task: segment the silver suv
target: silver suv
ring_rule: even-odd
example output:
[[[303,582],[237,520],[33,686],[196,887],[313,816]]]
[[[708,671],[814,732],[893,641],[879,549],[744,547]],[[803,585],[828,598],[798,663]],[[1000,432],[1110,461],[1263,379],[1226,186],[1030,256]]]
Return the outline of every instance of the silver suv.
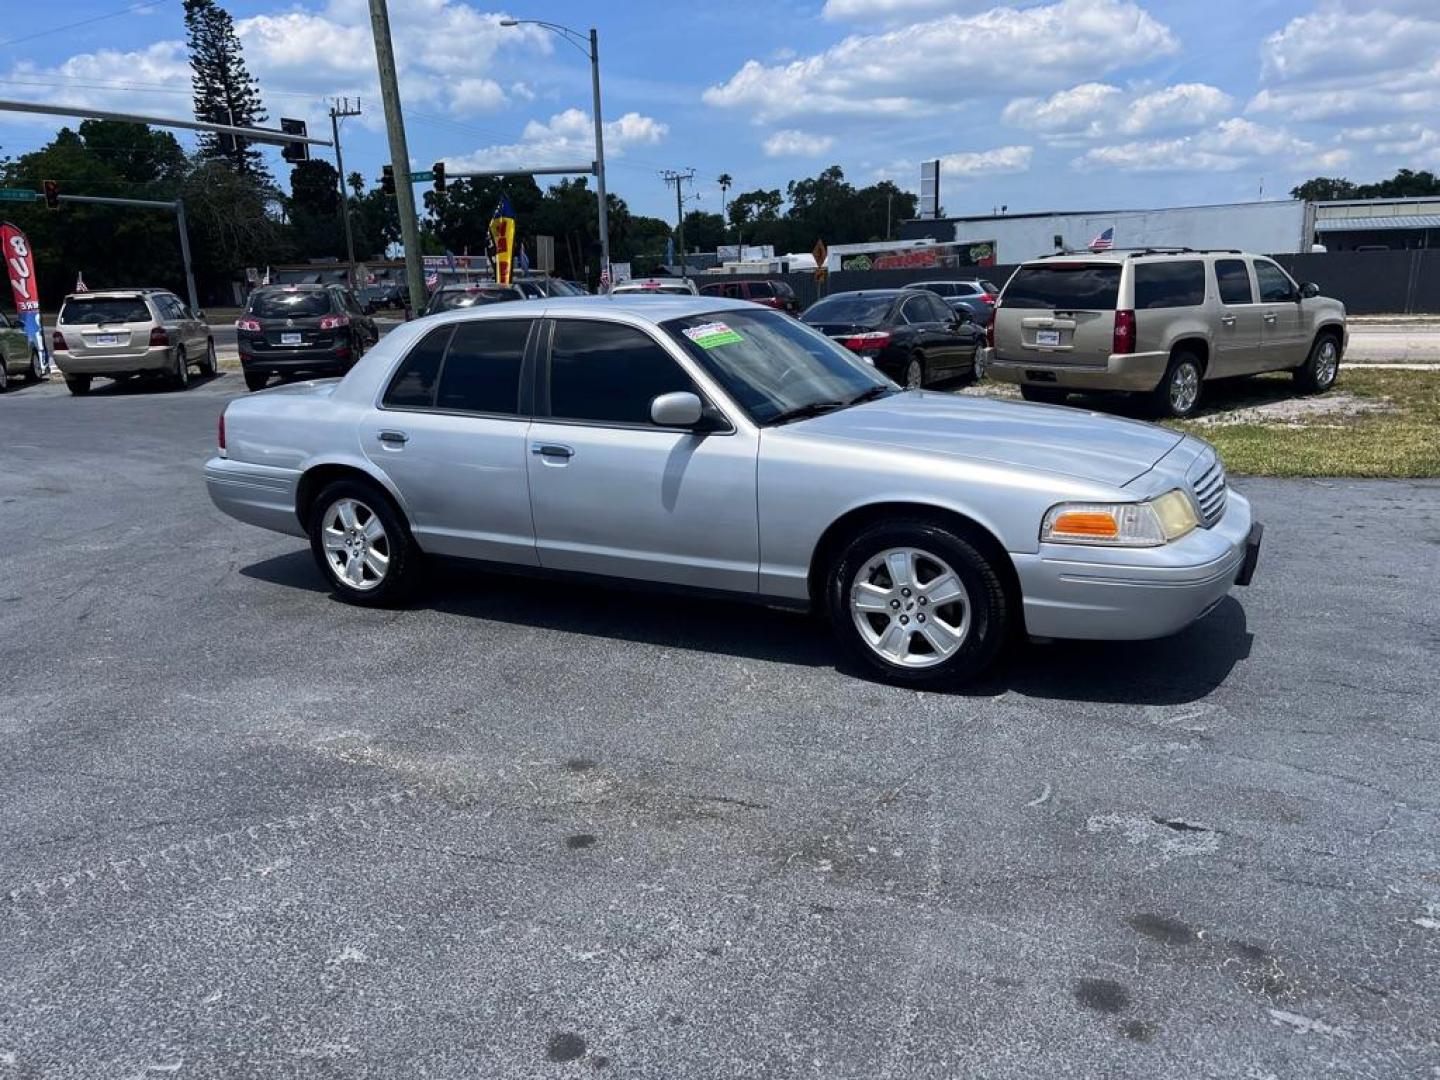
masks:
[[[193,313],[174,294],[162,289],[121,289],[67,294],[58,315],[53,338],[53,351],[71,394],[87,394],[95,375],[119,380],[140,374],[158,374],[179,390],[189,386],[190,366],[195,364],[203,374],[214,375],[217,369],[216,352],[210,330],[201,313]]]
[[[1298,285],[1274,260],[1245,252],[1148,249],[1048,256],[1021,265],[1002,290],[992,325],[987,371],[996,380],[1019,384],[1026,400],[1060,403],[1068,391],[1108,390],[1144,393],[1160,416],[1186,417],[1197,409],[1205,380],[1290,369],[1301,392],[1321,392],[1333,386],[1348,339],[1344,305],[1320,295],[1316,284]]]

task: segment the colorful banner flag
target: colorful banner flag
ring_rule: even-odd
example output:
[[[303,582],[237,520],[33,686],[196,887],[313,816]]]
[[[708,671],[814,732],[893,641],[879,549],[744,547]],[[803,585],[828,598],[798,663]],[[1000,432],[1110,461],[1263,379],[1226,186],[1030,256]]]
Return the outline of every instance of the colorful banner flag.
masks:
[[[494,212],[490,224],[490,236],[494,259],[495,279],[499,284],[510,284],[512,279],[512,261],[516,223],[512,206],[508,197],[503,197]]]
[[[34,257],[25,233],[9,222],[0,223],[0,251],[10,283],[16,310],[22,328],[48,367],[49,353],[41,327],[38,288]]]

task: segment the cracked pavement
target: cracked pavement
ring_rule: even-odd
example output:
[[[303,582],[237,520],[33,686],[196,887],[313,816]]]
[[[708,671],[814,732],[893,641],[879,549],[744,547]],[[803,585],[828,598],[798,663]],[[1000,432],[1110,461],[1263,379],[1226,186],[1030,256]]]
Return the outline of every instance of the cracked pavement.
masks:
[[[973,1077],[1430,1077],[1440,1065],[1440,732],[1436,725],[1440,482],[1238,481],[1268,527],[1256,582],[1179,636],[1161,642],[1027,646],[988,682],[963,695],[915,694],[837,672],[825,633],[804,617],[734,604],[510,579],[445,565],[417,605],[401,612],[350,609],[325,594],[303,543],[238,525],[211,508],[200,477],[219,409],[241,380],[226,374],[179,394],[132,388],[72,400],[57,381],[0,396],[0,1079],[65,1077]]]

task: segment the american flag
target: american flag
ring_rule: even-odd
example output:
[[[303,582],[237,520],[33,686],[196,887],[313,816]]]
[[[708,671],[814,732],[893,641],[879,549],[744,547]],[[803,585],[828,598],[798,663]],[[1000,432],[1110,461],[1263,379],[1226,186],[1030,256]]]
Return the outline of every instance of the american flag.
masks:
[[[1100,233],[1090,242],[1089,249],[1096,252],[1109,250],[1113,248],[1114,244],[1114,227],[1109,227]]]
[[[73,291],[76,293],[81,293],[88,292],[88,287],[83,280],[83,275],[81,272],[77,272],[76,284]]]

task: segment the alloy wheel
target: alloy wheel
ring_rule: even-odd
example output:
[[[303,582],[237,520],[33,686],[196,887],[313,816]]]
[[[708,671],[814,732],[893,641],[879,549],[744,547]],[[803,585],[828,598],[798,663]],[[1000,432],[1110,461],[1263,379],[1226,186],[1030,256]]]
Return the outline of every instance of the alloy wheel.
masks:
[[[906,389],[921,389],[923,382],[923,366],[920,360],[911,358],[906,370]]]
[[[1195,365],[1187,361],[1178,365],[1171,379],[1169,390],[1169,397],[1172,410],[1176,415],[1185,415],[1194,408],[1199,396],[1200,382],[1199,372]]]
[[[371,508],[359,500],[347,497],[337,500],[328,507],[323,517],[322,542],[327,564],[336,578],[345,585],[360,591],[369,591],[379,586],[385,579],[390,569],[391,553],[390,539],[380,519]]]
[[[968,592],[958,574],[942,558],[920,548],[889,548],[868,559],[855,575],[849,593],[852,619],[862,639],[878,657],[901,668],[923,668],[935,666],[950,658],[969,639],[973,610]]]
[[[1327,337],[1321,344],[1317,358],[1315,373],[1315,384],[1320,390],[1328,389],[1335,380],[1338,373],[1339,359],[1338,349],[1333,339]]]

